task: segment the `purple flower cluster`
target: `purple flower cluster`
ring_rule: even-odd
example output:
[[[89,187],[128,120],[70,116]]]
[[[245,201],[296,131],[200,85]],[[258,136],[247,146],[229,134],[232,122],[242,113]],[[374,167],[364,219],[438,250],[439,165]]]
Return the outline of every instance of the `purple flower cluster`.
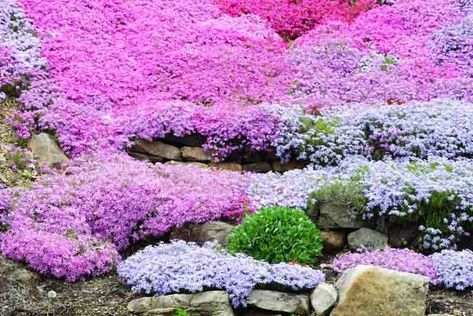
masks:
[[[0,185],[0,232],[2,229],[2,227],[7,227],[5,226],[9,223],[10,215],[9,211],[11,198],[11,192],[9,189],[5,188]]]
[[[45,66],[45,62],[40,55],[40,42],[34,35],[34,31],[31,25],[26,18],[24,13],[13,0],[0,0],[0,92],[2,87],[7,84],[15,86],[20,86],[23,82],[22,81],[36,72],[40,71]]]
[[[32,189],[25,189],[15,198],[11,208],[10,228],[1,235],[0,249],[4,255],[16,260],[25,261],[34,269],[44,274],[65,278],[70,281],[91,275],[96,275],[109,271],[119,259],[118,251],[143,238],[162,236],[172,228],[190,222],[200,223],[221,218],[235,218],[250,210],[251,206],[244,191],[248,184],[246,176],[227,172],[217,172],[191,167],[153,165],[134,160],[124,155],[104,155],[75,160],[64,173],[54,172],[41,178]]]
[[[176,241],[169,244],[161,244],[157,246],[149,246],[121,262],[118,267],[118,273],[122,280],[136,292],[144,292],[148,294],[164,295],[170,293],[189,292],[193,293],[209,289],[219,289],[227,291],[234,307],[246,306],[246,298],[257,285],[279,285],[295,291],[313,289],[326,278],[324,274],[308,267],[283,263],[272,265],[240,254],[233,256],[211,244],[206,244],[202,247],[195,244],[182,241]]]
[[[473,118],[473,104],[467,102],[448,100],[436,100],[427,102],[411,102],[407,104],[387,107],[355,105],[347,107],[334,107],[323,111],[323,116],[317,118],[310,124],[300,129],[301,136],[293,132],[294,139],[300,139],[298,148],[294,149],[299,159],[306,159],[316,164],[327,165],[338,164],[341,159],[353,155],[362,155],[375,160],[392,157],[396,159],[417,158],[426,159],[431,156],[439,156],[448,158],[473,157],[473,136],[470,125]]]
[[[348,269],[353,268],[359,265],[373,265],[377,266],[402,272],[406,272],[418,274],[428,277],[431,283],[436,284],[437,282],[437,271],[432,261],[429,257],[408,249],[402,249],[386,248],[382,250],[376,250],[361,252],[346,253],[334,259],[332,264],[335,271],[341,273]]]
[[[234,151],[251,149],[257,151],[265,151],[275,146],[281,137],[289,137],[294,134],[299,126],[294,126],[293,121],[303,115],[303,109],[295,105],[291,107],[282,105],[251,105],[243,107],[238,105],[215,105],[211,108],[182,101],[171,101],[143,100],[142,106],[123,108],[113,114],[110,118],[110,124],[113,128],[112,135],[122,135],[122,142],[126,143],[129,139],[136,138],[151,140],[164,137],[169,134],[177,136],[183,136],[193,134],[199,134],[206,138],[205,148],[217,158],[225,158]],[[287,110],[297,114],[290,116],[282,116],[278,114]],[[281,155],[287,154],[281,151]]]
[[[470,56],[467,52],[471,37],[468,33],[469,18],[453,0],[398,0],[392,5],[383,5],[362,13],[351,23],[327,22],[296,40],[296,48],[289,51],[288,55],[295,72],[295,90],[298,94],[311,96],[328,104],[336,104],[342,102],[365,102],[400,103],[412,100],[426,100],[450,97],[472,100],[471,88],[472,82]]]
[[[473,288],[473,252],[470,250],[456,251],[448,250],[444,250],[441,252],[432,254],[430,257],[437,270],[438,280],[441,285],[448,288],[453,288],[457,290],[462,291]]]
[[[334,176],[334,168],[327,168],[316,170],[310,168],[302,170],[293,170],[283,174],[275,173],[258,174],[253,176],[253,180],[248,188],[247,192],[255,207],[258,208],[269,206],[280,206],[306,209],[310,200],[311,193],[317,190],[324,185]]]

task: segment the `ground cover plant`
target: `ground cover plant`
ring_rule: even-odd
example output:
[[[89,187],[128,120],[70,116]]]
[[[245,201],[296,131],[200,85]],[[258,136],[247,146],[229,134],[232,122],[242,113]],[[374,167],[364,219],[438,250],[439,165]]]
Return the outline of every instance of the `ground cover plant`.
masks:
[[[174,166],[154,166],[133,160],[125,156],[106,157],[90,157],[86,160],[75,162],[65,170],[67,175],[55,172],[42,178],[30,189],[25,189],[10,201],[13,205],[10,211],[7,231],[0,234],[0,248],[2,253],[14,259],[25,261],[34,269],[44,274],[65,278],[72,281],[91,275],[97,275],[110,271],[120,259],[119,253],[133,242],[149,237],[160,237],[172,228],[190,222],[202,222],[222,218],[236,218],[251,209],[244,192],[246,181],[244,177],[229,173],[217,173],[192,167],[182,168]]]
[[[193,292],[199,292],[205,289],[221,289],[227,291],[234,307],[246,306],[246,298],[255,287],[264,285],[283,286],[294,291],[314,288],[325,279],[324,274],[311,268],[293,264],[281,263],[272,265],[243,255],[232,256],[210,244],[201,247],[195,244],[180,241],[167,244],[161,244],[157,246],[150,246],[128,258],[119,265],[118,272],[121,278],[137,292],[153,293],[159,295],[184,291]]]
[[[321,255],[322,251],[322,238],[318,229],[306,214],[301,209],[293,209],[281,207],[269,207],[258,210],[256,214],[245,217],[241,225],[234,230],[229,237],[228,244],[229,251],[233,253],[244,253],[256,259],[265,261],[270,263],[291,262],[296,262],[302,264],[315,264],[317,257]]]
[[[343,201],[364,220],[392,224],[413,223],[418,226],[419,250],[437,253],[427,256],[406,249],[347,254],[333,262],[338,272],[358,264],[373,264],[428,276],[435,285],[462,290],[471,288],[471,251],[452,251],[473,231],[473,136],[472,131],[473,41],[472,24],[473,5],[467,0],[328,1],[324,0],[182,0],[125,1],[115,0],[0,0],[0,181],[0,212],[0,254],[25,264],[44,275],[74,281],[114,271],[117,266],[121,279],[136,291],[160,295],[183,291],[195,292],[212,287],[228,291],[234,306],[244,305],[248,293],[257,286],[277,283],[293,290],[312,289],[325,278],[318,270],[285,263],[273,265],[241,255],[231,255],[214,246],[201,247],[177,242],[148,247],[129,258],[122,258],[135,243],[163,237],[175,227],[214,220],[238,220],[253,212],[236,231],[229,248],[272,262],[295,261],[313,265],[321,250],[319,232],[305,216],[322,202]],[[207,170],[186,166],[152,165],[129,158],[124,152],[136,139],[151,140],[170,136],[200,135],[206,139],[203,147],[218,160],[225,160],[243,149],[276,155],[282,162],[298,160],[310,165],[304,170],[256,175]],[[60,170],[40,170],[23,145],[37,131],[52,133],[73,161]],[[258,254],[250,251],[256,239],[242,238],[247,232],[276,243]],[[302,245],[295,255],[281,245],[292,242],[287,236],[296,236]],[[298,223],[276,233],[283,222]]]

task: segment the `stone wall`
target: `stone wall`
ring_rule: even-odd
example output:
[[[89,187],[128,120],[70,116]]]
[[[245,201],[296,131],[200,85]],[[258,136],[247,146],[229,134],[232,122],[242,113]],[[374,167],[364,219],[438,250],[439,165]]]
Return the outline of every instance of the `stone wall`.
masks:
[[[172,136],[157,140],[150,141],[142,140],[138,140],[129,148],[128,153],[133,157],[142,160],[147,160],[153,162],[157,162],[173,164],[190,164],[205,168],[210,167],[223,170],[256,172],[263,173],[272,171],[279,172],[284,172],[295,169],[302,169],[307,165],[303,162],[297,161],[292,161],[285,164],[281,163],[274,153],[252,152],[247,151],[243,152],[234,153],[223,161],[217,161],[208,153],[202,147],[206,139],[198,135],[194,135],[180,138]]]

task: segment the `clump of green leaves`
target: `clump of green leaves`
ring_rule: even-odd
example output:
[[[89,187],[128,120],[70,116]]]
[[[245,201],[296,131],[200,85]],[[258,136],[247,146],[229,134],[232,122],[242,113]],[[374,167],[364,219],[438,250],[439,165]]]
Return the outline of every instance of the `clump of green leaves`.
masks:
[[[175,311],[175,316],[189,316],[189,313],[183,308],[177,308]]]
[[[360,168],[348,179],[339,179],[321,187],[311,195],[312,204],[308,209],[313,209],[320,204],[329,202],[348,206],[351,209],[356,212],[360,213],[364,210],[367,200],[363,192],[364,187],[361,182],[364,174],[367,170],[366,166]]]
[[[270,263],[289,262],[295,262],[303,264],[314,264],[317,257],[322,253],[322,238],[319,230],[306,214],[302,210],[282,207],[268,207],[260,210],[253,215],[245,217],[242,224],[233,231],[229,238],[228,248],[230,252],[237,253],[244,253],[256,259],[263,260]]]

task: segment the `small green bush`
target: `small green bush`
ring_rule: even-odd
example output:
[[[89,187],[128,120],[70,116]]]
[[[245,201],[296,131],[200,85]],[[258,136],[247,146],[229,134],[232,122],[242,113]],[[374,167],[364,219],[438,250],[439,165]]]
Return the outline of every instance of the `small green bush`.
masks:
[[[280,207],[270,207],[262,209],[253,215],[245,217],[243,223],[232,232],[229,237],[228,250],[233,253],[244,253],[256,259],[263,260],[270,263],[289,262],[297,262],[303,264],[314,264],[317,256],[321,255],[322,249],[322,238],[319,230],[306,214],[302,210]]]

